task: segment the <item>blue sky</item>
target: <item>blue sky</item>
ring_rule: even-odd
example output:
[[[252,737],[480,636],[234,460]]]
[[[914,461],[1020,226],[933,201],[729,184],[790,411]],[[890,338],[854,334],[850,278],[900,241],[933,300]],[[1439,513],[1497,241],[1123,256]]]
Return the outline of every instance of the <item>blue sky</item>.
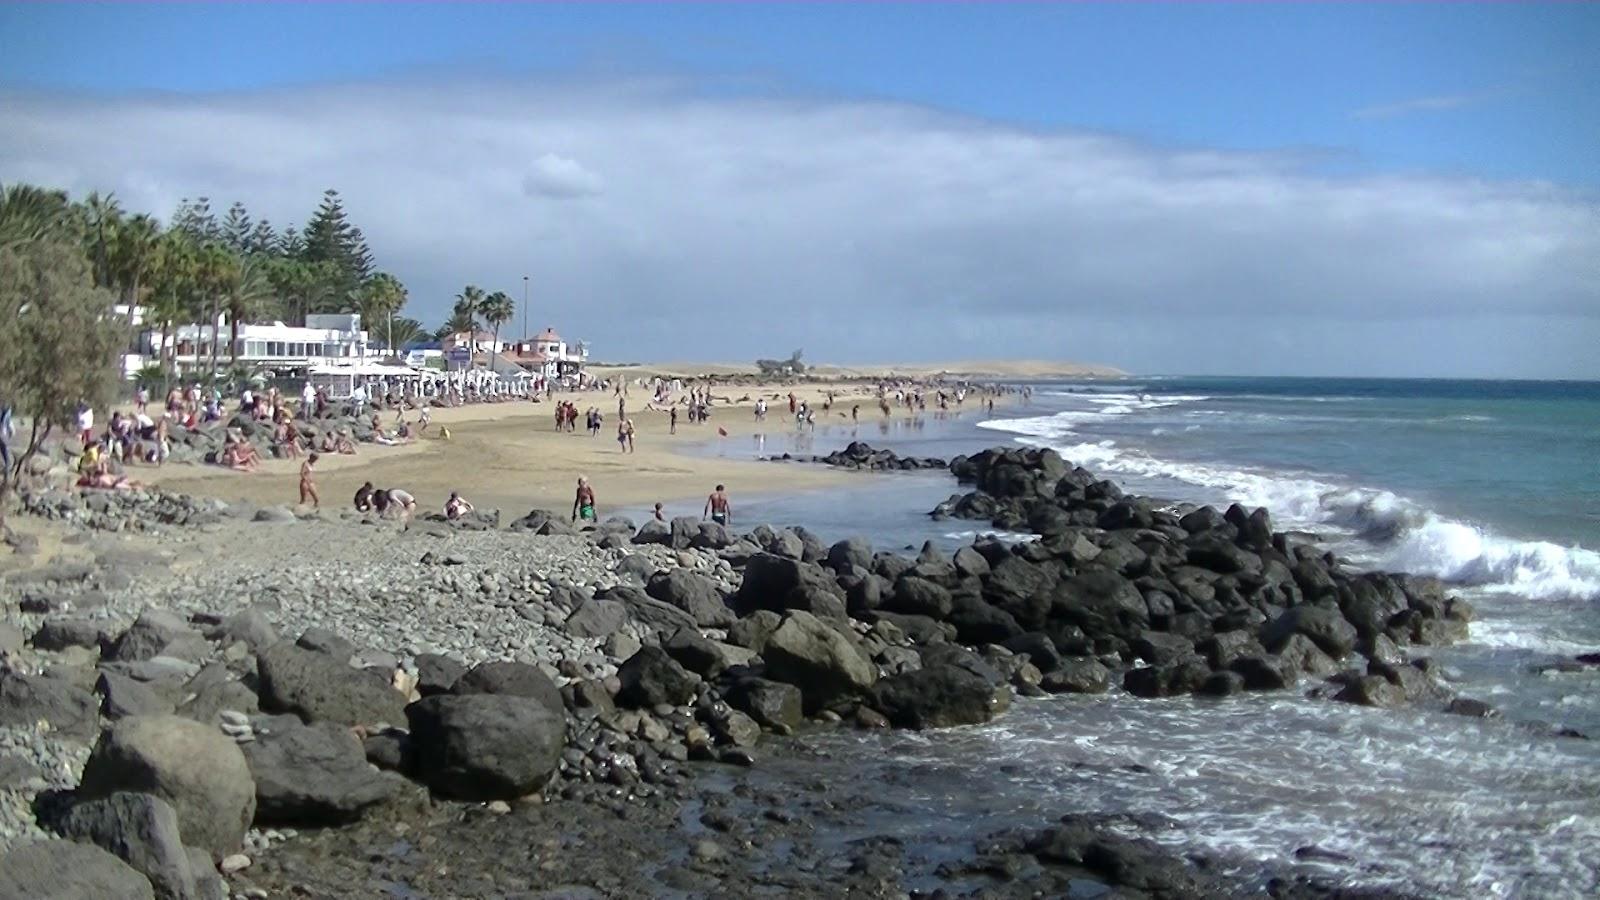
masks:
[[[1418,169],[1600,185],[1600,11],[1591,4],[1202,5],[1028,4],[999,9],[983,4],[489,4],[287,3],[142,5],[29,3],[1,6],[0,84],[112,92],[235,90],[353,79],[505,72],[608,74],[675,72],[712,79],[708,90],[809,92],[908,101],[1026,125],[1102,129],[1162,142],[1244,149],[1300,148],[1326,156],[1326,165],[1364,169]]]
[[[281,221],[302,217],[323,184],[340,186],[384,263],[408,281],[420,319],[439,317],[455,284],[501,280],[514,288],[530,267],[573,295],[576,326],[596,330],[635,293],[677,283],[691,306],[722,287],[679,278],[667,267],[738,239],[778,205],[815,218],[774,244],[741,246],[737,259],[717,261],[730,283],[718,309],[820,268],[808,295],[860,292],[841,307],[921,303],[960,317],[989,305],[1141,322],[1145,340],[1063,350],[1142,370],[1237,371],[1238,365],[1337,373],[1368,367],[1331,347],[1302,347],[1294,317],[1383,350],[1379,374],[1600,374],[1581,345],[1600,335],[1589,229],[1600,193],[1600,5],[859,4],[764,5],[32,4],[0,5],[0,126],[11,105],[13,137],[0,137],[0,179],[53,178],[77,190],[105,184],[164,213],[176,193],[240,199]],[[428,172],[401,171],[403,154],[452,166],[478,154],[475,173],[514,156],[500,187],[522,196],[493,236],[464,234],[457,254],[415,249],[381,189],[399,179],[424,182]],[[1055,244],[1029,235],[1118,249],[1191,211],[1164,241],[1195,244],[1194,262],[1142,284],[1137,250],[1115,279],[1096,267],[1101,251],[1054,269]],[[912,289],[861,262],[862,248],[891,233],[953,259]],[[857,196],[946,191],[948,205],[867,230],[843,187]],[[1221,322],[1213,346],[1246,329],[1263,358],[1229,362],[1185,348],[1196,328],[1157,318],[1170,312]],[[704,191],[761,182],[775,169],[816,178],[816,190],[741,209],[743,194],[709,206]],[[635,177],[653,167],[704,165],[708,154],[743,172],[679,197]],[[273,153],[324,164],[312,174],[240,161],[235,132],[284,133],[307,131]],[[318,142],[345,125],[322,114],[336,107],[360,122],[352,136],[389,133],[418,148],[339,152]],[[55,144],[74,127],[119,114],[131,124],[92,151]],[[1244,240],[1255,226],[1281,266],[1218,258],[1216,247]],[[1052,348],[984,320],[994,356],[1011,344],[1043,356]],[[418,117],[461,108],[460,140],[429,133]],[[654,228],[705,225],[700,241],[664,242]],[[521,258],[501,264],[484,249],[505,230]],[[621,153],[605,133],[658,147],[651,159]],[[1393,266],[1342,287],[1329,278],[1367,263]],[[1494,346],[1509,347],[1512,361],[1462,366]],[[373,153],[397,170],[363,187]],[[1433,281],[1417,275],[1418,261],[1448,258]],[[997,198],[1021,183],[1015,223]],[[1187,305],[1146,300],[1191,285]],[[864,359],[876,345],[843,343],[839,354]],[[1417,347],[1418,322],[1429,323],[1438,346]],[[938,357],[932,333],[905,353]],[[795,327],[821,345],[827,322]],[[1049,210],[1029,206],[1041,190],[1060,201]],[[1110,182],[1119,189],[1091,205],[1082,200]],[[1426,230],[1434,244],[1394,250]],[[1098,173],[1071,184],[1061,168]],[[433,218],[460,213],[442,197]],[[1573,273],[1590,256],[1588,287]],[[1234,216],[1263,225],[1209,224]]]

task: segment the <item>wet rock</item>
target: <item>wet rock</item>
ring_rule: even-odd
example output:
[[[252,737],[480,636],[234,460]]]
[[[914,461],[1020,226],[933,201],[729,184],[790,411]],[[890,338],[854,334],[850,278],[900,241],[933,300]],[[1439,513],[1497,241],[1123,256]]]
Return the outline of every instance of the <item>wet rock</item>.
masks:
[[[1376,675],[1366,675],[1353,680],[1333,697],[1337,701],[1372,707],[1390,708],[1402,705],[1406,699],[1403,689],[1382,676]]]
[[[1123,681],[1124,689],[1136,696],[1149,698],[1174,696],[1192,693],[1201,686],[1210,675],[1210,671],[1205,662],[1196,656],[1164,664],[1133,669],[1125,673]]]
[[[1152,665],[1166,665],[1195,655],[1195,645],[1186,638],[1180,635],[1151,631],[1146,631],[1132,643],[1132,649],[1136,657]]]
[[[968,669],[948,664],[939,664],[881,679],[873,686],[870,695],[871,704],[897,726],[919,729],[948,727],[986,722],[1009,706],[1009,688],[995,688],[993,683]]]
[[[1057,669],[1044,673],[1039,687],[1050,693],[1102,693],[1109,689],[1111,682],[1111,672],[1106,666],[1091,658],[1069,658],[1063,660]]]
[[[803,720],[803,701],[801,691],[793,685],[759,678],[745,678],[736,682],[724,692],[729,705],[747,714],[762,726],[783,733],[789,733],[798,728]]]
[[[84,799],[102,798],[121,791],[152,794],[166,801],[176,810],[183,840],[220,856],[237,850],[255,812],[255,788],[248,766],[237,745],[217,729],[175,715],[125,718],[101,734],[85,766],[78,793]]]
[[[1310,605],[1301,605],[1288,610],[1263,628],[1261,634],[1262,643],[1270,650],[1281,653],[1292,636],[1300,635],[1308,639],[1334,660],[1342,659],[1354,649],[1358,635],[1355,628],[1341,616],[1338,611]]]
[[[1236,658],[1231,664],[1230,669],[1242,675],[1246,689],[1254,691],[1279,690],[1294,686],[1298,680],[1301,671],[1293,662],[1273,654],[1260,654]]]

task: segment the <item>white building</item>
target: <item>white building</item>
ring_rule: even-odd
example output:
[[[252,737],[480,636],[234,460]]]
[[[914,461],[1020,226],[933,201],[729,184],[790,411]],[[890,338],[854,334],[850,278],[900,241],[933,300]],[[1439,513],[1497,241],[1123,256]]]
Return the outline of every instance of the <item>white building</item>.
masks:
[[[278,373],[301,373],[314,366],[364,362],[371,356],[367,348],[368,334],[361,327],[359,314],[307,315],[305,327],[290,326],[280,322],[268,324],[239,324],[236,344],[229,346],[232,329],[225,319],[216,324],[181,324],[167,335],[165,347],[173,354],[179,371],[209,368],[213,341],[218,342],[217,355],[220,366],[231,365],[236,353],[239,365],[255,370],[271,370]],[[160,331],[146,332],[145,350],[155,359],[162,348]]]
[[[575,378],[581,374],[588,358],[588,349],[583,342],[568,343],[550,327],[535,336],[515,343],[510,352],[511,359],[526,371],[553,381],[568,377]]]

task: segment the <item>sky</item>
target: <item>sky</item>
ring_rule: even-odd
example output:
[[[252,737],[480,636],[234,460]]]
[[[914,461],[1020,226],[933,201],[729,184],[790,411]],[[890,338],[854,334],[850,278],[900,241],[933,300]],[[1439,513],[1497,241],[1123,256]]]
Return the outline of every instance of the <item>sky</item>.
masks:
[[[114,192],[125,207],[168,216],[181,198],[207,196],[218,210],[237,200],[277,225],[302,224],[326,187],[337,187],[379,262],[409,287],[408,313],[434,326],[466,283],[520,296],[530,277],[529,329],[553,326],[607,360],[738,360],[804,350],[817,363],[1033,358],[1101,362],[1144,373],[1600,378],[1600,52],[1600,4],[1460,4],[502,4],[0,4],[0,180]]]

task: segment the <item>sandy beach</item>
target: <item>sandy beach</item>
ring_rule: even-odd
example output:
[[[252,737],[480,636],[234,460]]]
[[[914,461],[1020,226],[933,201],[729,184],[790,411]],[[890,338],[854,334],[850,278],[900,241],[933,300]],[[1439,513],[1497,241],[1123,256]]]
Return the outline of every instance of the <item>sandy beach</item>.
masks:
[[[513,402],[435,409],[427,435],[400,447],[362,444],[355,456],[325,455],[319,460],[317,482],[325,506],[344,507],[365,480],[379,487],[402,487],[417,496],[421,510],[440,510],[450,491],[458,491],[482,509],[500,508],[503,517],[517,517],[536,507],[568,512],[578,476],[587,476],[595,488],[602,517],[615,509],[664,502],[669,515],[698,514],[704,498],[717,483],[725,484],[736,503],[739,497],[839,486],[860,475],[818,467],[778,466],[685,453],[697,443],[721,441],[746,443],[759,434],[775,435],[796,427],[786,411],[789,392],[816,408],[818,425],[848,423],[851,407],[859,403],[863,434],[883,419],[871,384],[850,380],[807,381],[790,384],[724,385],[714,389],[715,406],[709,423],[690,424],[680,407],[677,433],[671,435],[668,412],[645,407],[649,391],[630,384],[626,407],[636,426],[635,453],[621,453],[616,439],[617,401],[609,390],[556,395],[555,400],[572,399],[582,412],[593,405],[606,416],[599,436],[592,437],[581,428],[576,434],[555,431],[553,402]],[[293,504],[296,499],[298,460],[267,460],[256,473],[242,473],[214,466],[135,467],[135,477],[174,491],[262,505]],[[707,366],[603,368],[598,374],[634,378],[653,373],[706,373]],[[765,397],[771,409],[762,423],[752,413],[757,397]],[[979,399],[969,398],[961,414],[983,415]],[[737,374],[737,366],[712,366],[719,375]],[[834,395],[833,408],[824,414],[821,406],[830,390]],[[393,428],[394,412],[383,413],[385,428]],[[893,418],[911,415],[903,407],[891,411]]]

